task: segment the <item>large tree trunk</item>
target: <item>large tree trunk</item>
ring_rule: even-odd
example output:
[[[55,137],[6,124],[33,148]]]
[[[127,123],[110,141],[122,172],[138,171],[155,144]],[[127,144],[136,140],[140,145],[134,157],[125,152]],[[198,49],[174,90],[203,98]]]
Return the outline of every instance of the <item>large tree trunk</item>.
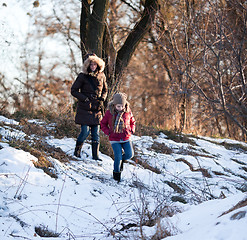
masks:
[[[109,8],[109,0],[94,0],[93,10],[91,15],[90,16],[89,20],[88,37],[88,47],[90,51],[95,53],[97,56],[102,57],[102,51],[103,39],[106,22],[107,12]]]
[[[89,5],[88,0],[82,0],[81,8],[80,31],[82,58],[83,60],[85,56],[88,53],[94,52],[96,54],[100,57],[106,57],[105,61],[108,61],[107,56],[111,55],[108,51],[113,48],[105,48],[106,45],[102,42],[105,41],[111,42],[106,39],[107,35],[110,37],[107,33],[104,34],[106,23],[107,14],[109,7],[109,0],[94,0],[92,6]],[[107,79],[110,96],[116,91],[120,84],[122,75],[124,70],[128,65],[133,54],[138,45],[145,35],[150,29],[155,16],[155,14],[158,9],[158,0],[146,0],[144,5],[144,9],[142,13],[140,19],[129,34],[122,46],[116,54],[116,59],[111,59],[114,63],[110,63],[106,65],[106,68],[110,65],[114,64],[116,66],[111,69],[106,69],[107,75],[109,79]],[[92,11],[90,12],[91,7]]]
[[[84,59],[85,55],[88,53],[95,53],[97,56],[102,57],[102,45],[104,33],[107,14],[107,13],[109,6],[109,0],[94,0],[91,7],[90,4],[89,6],[88,0],[82,0],[81,10],[80,29],[81,46],[82,52],[82,59]]]

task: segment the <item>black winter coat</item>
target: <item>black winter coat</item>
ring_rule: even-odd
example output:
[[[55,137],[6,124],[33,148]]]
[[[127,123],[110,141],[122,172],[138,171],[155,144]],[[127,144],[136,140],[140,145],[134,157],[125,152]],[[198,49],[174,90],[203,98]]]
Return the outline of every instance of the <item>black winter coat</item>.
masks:
[[[85,73],[80,73],[73,84],[71,88],[71,93],[74,97],[78,99],[77,112],[76,111],[75,121],[77,124],[84,125],[99,125],[102,118],[102,113],[101,109],[104,102],[107,96],[107,86],[105,74],[102,71],[102,66],[99,73],[95,76]],[[89,57],[84,64],[83,68],[86,73],[87,66],[84,65],[89,66],[91,57]],[[93,60],[95,61],[94,56],[93,55]],[[99,67],[101,65],[98,63]],[[91,82],[93,84],[90,84],[90,80]]]

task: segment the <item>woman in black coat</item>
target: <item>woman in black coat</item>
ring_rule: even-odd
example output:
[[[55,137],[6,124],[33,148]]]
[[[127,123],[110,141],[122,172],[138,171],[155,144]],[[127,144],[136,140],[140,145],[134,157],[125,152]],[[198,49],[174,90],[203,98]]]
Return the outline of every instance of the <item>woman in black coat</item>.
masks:
[[[82,71],[78,76],[73,84],[71,88],[71,93],[74,97],[78,99],[78,104],[75,119],[76,124],[81,124],[81,131],[77,139],[74,154],[77,157],[81,157],[81,149],[84,142],[88,136],[91,129],[92,145],[92,158],[96,160],[100,160],[98,155],[99,151],[100,136],[99,135],[100,126],[100,122],[102,118],[102,112],[103,104],[106,99],[107,95],[107,86],[105,74],[103,73],[105,65],[105,62],[94,54],[90,54],[86,59],[83,64]]]

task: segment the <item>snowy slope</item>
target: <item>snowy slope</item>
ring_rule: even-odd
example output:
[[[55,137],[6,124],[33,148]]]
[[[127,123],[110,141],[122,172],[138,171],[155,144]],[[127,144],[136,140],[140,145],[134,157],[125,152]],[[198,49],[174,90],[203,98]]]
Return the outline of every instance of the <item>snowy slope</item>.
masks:
[[[113,160],[108,156],[100,154],[103,161],[99,163],[92,160],[90,144],[86,143],[83,147],[83,159],[72,158],[75,143],[75,139],[66,138],[58,139],[53,137],[29,136],[22,132],[20,124],[13,120],[0,116],[0,134],[2,138],[0,144],[0,232],[1,239],[44,239],[38,235],[41,229],[43,233],[52,233],[55,237],[47,237],[47,239],[150,239],[155,234],[157,239],[163,239],[165,230],[170,235],[167,239],[178,240],[183,239],[196,240],[200,239],[215,240],[221,239],[228,240],[247,240],[246,229],[247,220],[246,215],[246,176],[247,160],[246,144],[225,139],[219,140],[208,138],[190,138],[193,144],[175,142],[161,132],[155,139],[148,136],[137,137],[133,136],[137,165],[133,160],[125,164],[122,176],[123,180],[118,184],[112,178]],[[53,179],[42,170],[34,167],[37,158],[28,152],[11,147],[9,143],[13,140],[24,139],[29,140],[38,139],[53,147],[60,148],[72,160],[68,162],[63,162],[51,157],[49,159],[55,167],[54,171],[58,177]],[[244,148],[231,148],[227,149],[218,142],[222,142],[240,145]],[[158,169],[160,173],[156,173],[151,169],[145,168],[141,161],[148,162],[154,169]],[[232,211],[226,212],[242,200],[242,206]],[[161,152],[156,149],[157,145],[165,150]],[[43,123],[39,121],[31,121],[39,125]],[[194,171],[199,169],[204,169],[204,171]]]

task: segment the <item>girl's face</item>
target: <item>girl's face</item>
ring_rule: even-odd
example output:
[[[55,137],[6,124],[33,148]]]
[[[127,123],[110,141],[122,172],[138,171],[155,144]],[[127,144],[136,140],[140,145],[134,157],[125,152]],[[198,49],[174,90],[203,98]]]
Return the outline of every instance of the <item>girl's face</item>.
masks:
[[[90,68],[93,73],[97,68],[97,63],[93,62],[90,63]]]
[[[116,104],[115,108],[116,108],[117,111],[122,111],[124,109],[124,105],[122,104]]]

